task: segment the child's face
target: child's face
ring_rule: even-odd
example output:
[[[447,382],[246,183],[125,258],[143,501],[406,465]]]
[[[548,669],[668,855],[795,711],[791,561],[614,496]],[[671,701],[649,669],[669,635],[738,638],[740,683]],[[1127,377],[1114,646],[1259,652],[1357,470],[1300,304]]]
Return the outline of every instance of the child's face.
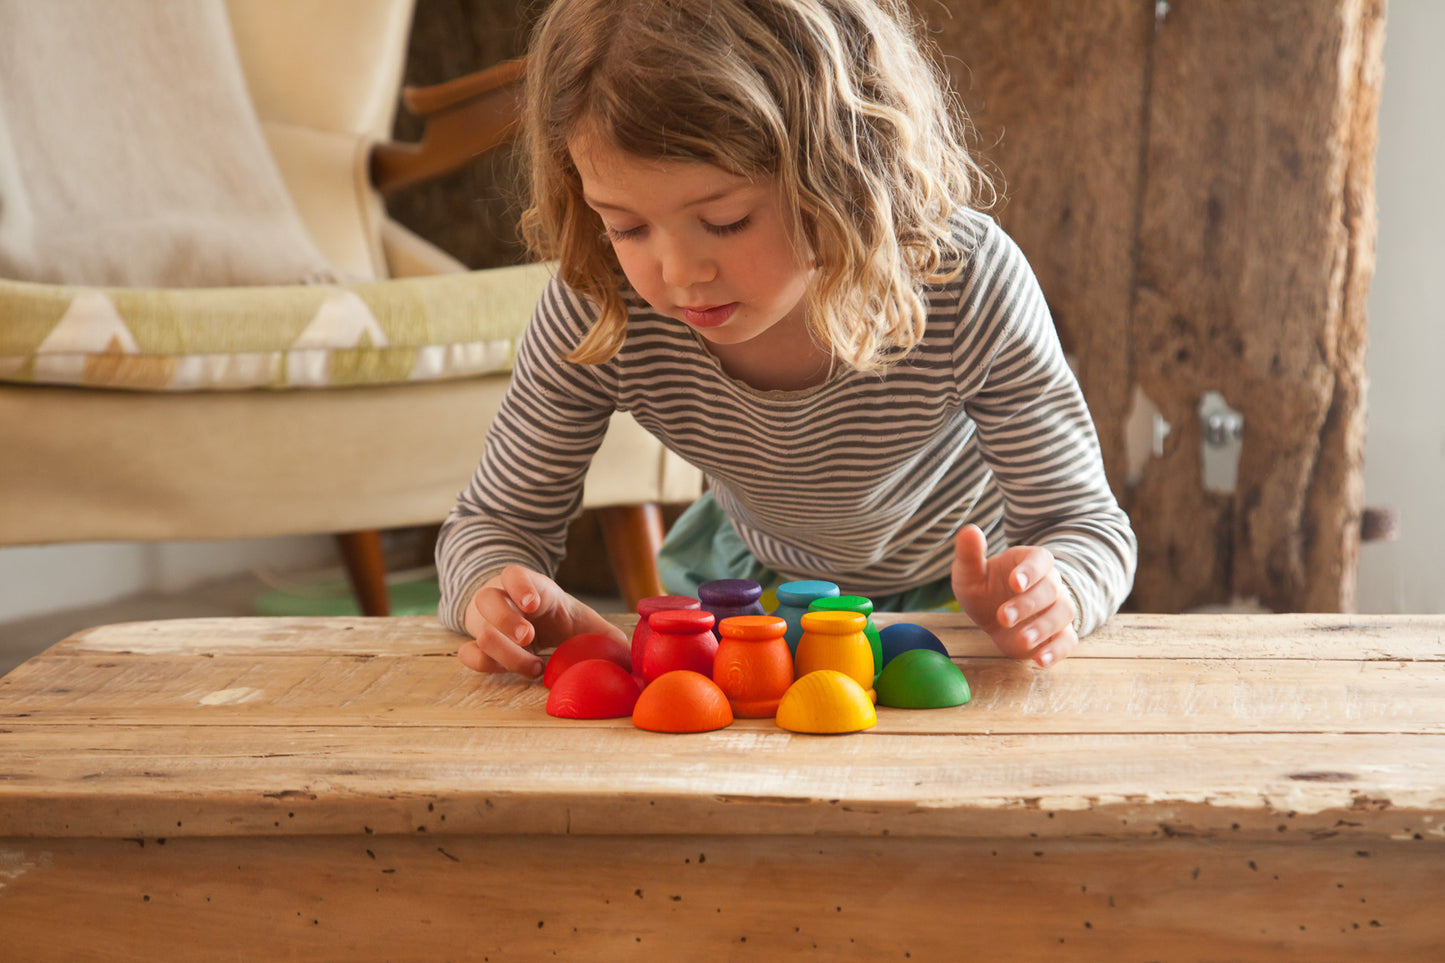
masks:
[[[741,345],[785,321],[800,331],[805,330],[805,293],[811,268],[795,248],[793,232],[774,178],[748,180],[701,162],[648,161],[626,153],[601,138],[583,136],[571,140],[570,150],[581,179],[586,202],[600,216],[628,282],[656,311],[692,326],[703,338],[716,345]]]

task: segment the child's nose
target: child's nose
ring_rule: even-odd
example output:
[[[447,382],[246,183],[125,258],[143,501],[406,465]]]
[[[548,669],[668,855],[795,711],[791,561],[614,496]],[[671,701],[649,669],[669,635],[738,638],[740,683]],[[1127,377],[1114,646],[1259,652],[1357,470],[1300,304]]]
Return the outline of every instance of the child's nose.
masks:
[[[661,254],[663,282],[672,287],[683,288],[713,280],[716,274],[716,267],[713,261],[703,252],[684,244],[673,244],[667,246]]]

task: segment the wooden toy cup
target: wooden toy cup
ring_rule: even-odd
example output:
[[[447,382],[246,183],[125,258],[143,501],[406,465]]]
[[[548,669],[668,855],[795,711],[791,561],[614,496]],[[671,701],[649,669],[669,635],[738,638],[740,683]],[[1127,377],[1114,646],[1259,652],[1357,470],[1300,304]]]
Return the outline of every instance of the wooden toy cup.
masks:
[[[785,583],[778,586],[776,592],[779,605],[773,614],[786,620],[788,627],[785,637],[791,652],[796,656],[797,646],[802,634],[801,619],[814,600],[825,597],[835,597],[839,595],[839,587],[831,582],[819,580],[805,580]]]
[[[650,634],[646,642],[643,658],[642,676],[649,684],[665,673],[680,670],[689,670],[705,676],[710,682],[718,643],[712,631],[714,618],[711,613],[699,610],[668,610],[649,615]]]
[[[739,718],[766,718],[774,716],[782,697],[793,681],[793,660],[785,640],[787,623],[780,617],[764,615],[726,617],[720,624],[721,639],[714,661],[712,677],[727,696],[735,716]]]
[[[838,670],[851,678],[873,699],[877,699],[873,688],[874,660],[872,648],[865,634],[866,616],[855,612],[834,610],[805,613],[801,619],[802,632],[795,658],[795,676],[800,679],[811,672],[823,669]]]
[[[856,612],[865,616],[864,634],[868,639],[874,658],[874,679],[882,670],[884,666],[880,633],[871,616],[874,608],[872,601],[866,597],[853,595],[840,595],[815,599],[809,606],[809,611],[835,610]]]
[[[638,674],[642,673],[646,644],[651,632],[649,621],[651,615],[663,611],[671,611],[700,610],[700,600],[691,597],[666,595],[646,597],[638,601],[636,610],[639,617],[631,639],[631,653],[632,671]]]
[[[698,596],[702,610],[710,612],[715,616],[714,635],[720,639],[720,624],[726,618],[750,615],[764,615],[764,609],[760,601],[762,587],[758,582],[746,579],[718,579],[701,583],[698,587]]]

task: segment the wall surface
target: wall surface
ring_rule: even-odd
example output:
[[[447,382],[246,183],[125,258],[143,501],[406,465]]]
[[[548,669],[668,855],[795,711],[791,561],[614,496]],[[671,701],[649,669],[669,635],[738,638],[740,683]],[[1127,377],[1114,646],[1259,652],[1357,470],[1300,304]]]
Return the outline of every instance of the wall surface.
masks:
[[[301,536],[234,541],[143,543],[106,543],[0,548],[0,623],[75,608],[100,604],[145,593],[179,593],[209,581],[267,568],[280,572],[339,564],[333,540],[325,536]]]
[[[1375,278],[1369,295],[1368,426],[1364,475],[1366,505],[1393,506],[1400,516],[1397,541],[1362,545],[1358,574],[1358,609],[1370,612],[1445,612],[1445,371],[1445,204],[1445,113],[1438,94],[1445,86],[1445,61],[1439,49],[1445,34],[1445,6],[1430,0],[1392,0],[1388,12],[1377,168],[1379,224]]]

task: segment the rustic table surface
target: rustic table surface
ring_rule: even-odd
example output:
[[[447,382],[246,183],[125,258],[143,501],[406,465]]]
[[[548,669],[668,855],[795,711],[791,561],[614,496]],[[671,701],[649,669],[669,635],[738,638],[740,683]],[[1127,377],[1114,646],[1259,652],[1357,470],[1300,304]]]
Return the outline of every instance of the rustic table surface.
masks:
[[[1103,959],[1441,960],[1445,941],[1445,616],[1120,616],[1049,671],[1005,660],[960,616],[908,616],[938,633],[974,689],[969,705],[927,712],[881,708],[875,729],[841,736],[796,735],[755,719],[707,734],[665,735],[635,729],[627,719],[586,722],[547,717],[541,683],[470,673],[454,657],[456,639],[430,619],[212,619],[111,625],[77,633],[0,680],[0,941],[22,959],[657,959],[1037,959],[1047,954]]]

